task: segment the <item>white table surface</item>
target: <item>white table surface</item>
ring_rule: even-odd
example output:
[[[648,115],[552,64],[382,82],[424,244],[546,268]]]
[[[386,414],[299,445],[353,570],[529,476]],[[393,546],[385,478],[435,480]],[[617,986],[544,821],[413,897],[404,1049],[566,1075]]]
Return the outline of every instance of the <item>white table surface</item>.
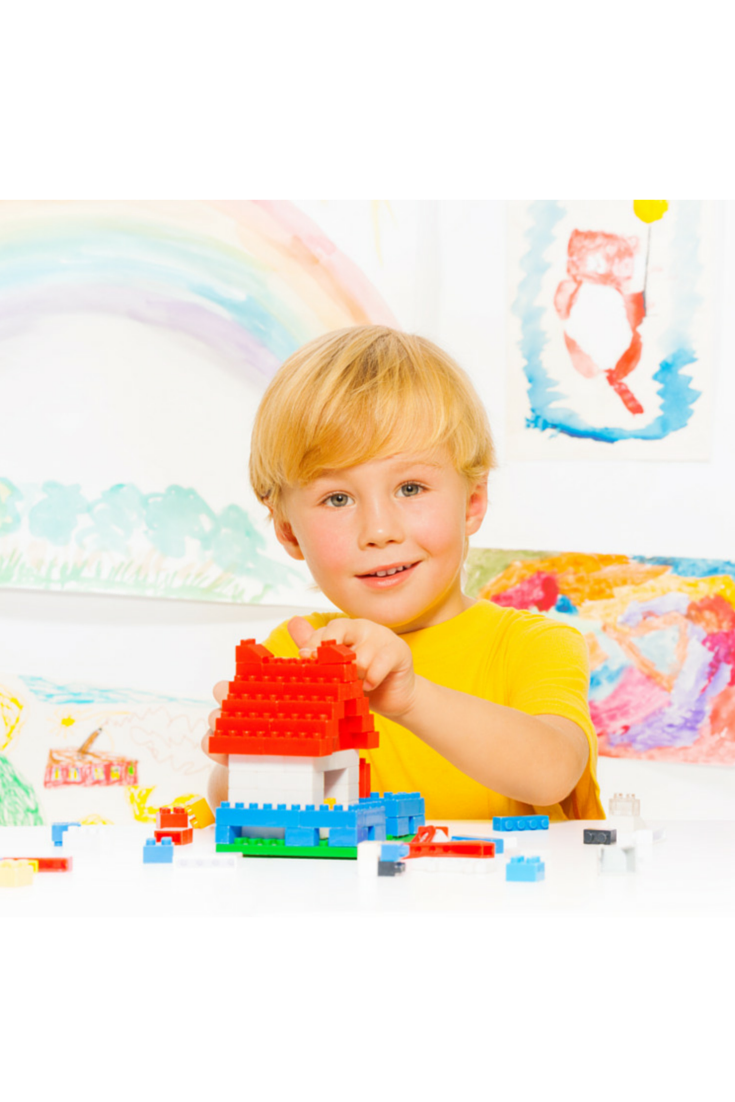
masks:
[[[144,838],[152,836],[152,826],[110,827],[115,842],[103,854],[77,853],[72,873],[38,873],[29,888],[0,888],[0,916],[67,916],[282,915],[332,912],[337,913],[496,912],[526,913],[570,910],[601,914],[729,912],[735,908],[735,822],[647,822],[648,827],[664,827],[665,837],[650,847],[647,859],[638,871],[622,874],[601,873],[598,866],[598,846],[583,845],[582,829],[599,824],[587,821],[552,824],[548,831],[513,833],[518,847],[494,859],[492,872],[481,874],[419,872],[409,860],[405,874],[392,878],[359,876],[356,860],[238,858],[234,869],[197,870],[142,864]],[[50,828],[0,828],[0,856],[68,854],[70,848],[50,845]],[[546,864],[545,880],[536,884],[506,882],[504,865],[511,854],[539,854]],[[192,852],[214,852],[214,827],[195,831]],[[494,834],[488,823],[447,823],[453,834]]]

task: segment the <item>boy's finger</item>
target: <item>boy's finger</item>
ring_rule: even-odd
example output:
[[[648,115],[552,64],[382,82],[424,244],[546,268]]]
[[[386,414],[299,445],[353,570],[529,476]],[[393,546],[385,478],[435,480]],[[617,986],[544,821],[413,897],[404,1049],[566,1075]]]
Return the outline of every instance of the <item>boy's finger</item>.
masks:
[[[216,720],[220,717],[221,713],[221,709],[216,709],[209,714],[208,719],[208,723],[209,731],[213,732],[215,729]]]
[[[316,634],[311,624],[303,617],[292,617],[287,626],[289,633],[296,644],[300,649],[310,646],[312,637]]]
[[[229,681],[221,681],[214,686],[213,695],[217,703],[221,704],[229,690]]]
[[[212,732],[208,730],[201,740],[201,747],[204,753],[212,760],[221,765],[226,766],[228,765],[228,754],[210,753],[209,748],[209,737]]]

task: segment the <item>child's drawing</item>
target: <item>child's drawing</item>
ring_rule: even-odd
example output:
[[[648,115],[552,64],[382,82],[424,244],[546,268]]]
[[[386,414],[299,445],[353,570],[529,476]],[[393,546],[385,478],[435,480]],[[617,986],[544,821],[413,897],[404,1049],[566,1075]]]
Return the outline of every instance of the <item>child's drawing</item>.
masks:
[[[369,322],[396,324],[394,316],[359,268],[295,204],[251,201],[109,202],[0,201],[0,363],[2,371],[0,498],[0,585],[240,602],[287,601],[312,606],[308,571],[284,556],[249,489],[247,467],[250,427],[262,392],[282,361],[306,341],[331,329]],[[365,225],[371,226],[371,204],[365,203]]]
[[[735,763],[735,562],[600,555],[474,551],[470,561],[472,592],[500,604],[540,612],[577,627],[588,639],[591,666],[590,711],[598,736],[601,755],[730,765]]]
[[[87,685],[60,685],[38,676],[4,675],[0,687],[0,702],[13,701],[13,707],[0,707],[0,825],[65,821],[122,823],[155,819],[155,807],[184,797],[191,802],[204,795],[211,763],[200,750],[201,739],[207,729],[211,703],[134,690]]]
[[[707,458],[710,377],[711,211],[705,202],[636,201],[552,201],[510,205],[511,330],[510,335],[511,398],[509,407],[512,454],[517,458],[620,455],[624,458]]]

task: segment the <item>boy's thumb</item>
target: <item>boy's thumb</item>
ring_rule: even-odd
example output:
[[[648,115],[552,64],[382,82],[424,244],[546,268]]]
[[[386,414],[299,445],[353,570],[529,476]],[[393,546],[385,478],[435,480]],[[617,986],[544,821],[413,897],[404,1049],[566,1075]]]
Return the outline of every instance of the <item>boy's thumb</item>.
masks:
[[[287,626],[289,633],[296,644],[299,648],[305,647],[314,632],[312,625],[303,617],[292,617]]]

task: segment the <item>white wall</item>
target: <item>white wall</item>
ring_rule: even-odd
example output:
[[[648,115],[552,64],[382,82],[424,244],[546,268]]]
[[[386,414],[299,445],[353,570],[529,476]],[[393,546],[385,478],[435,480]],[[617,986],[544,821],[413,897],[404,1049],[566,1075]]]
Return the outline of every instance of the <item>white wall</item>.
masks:
[[[491,483],[491,506],[484,527],[473,542],[479,546],[733,558],[735,554],[735,434],[731,427],[735,414],[735,330],[726,323],[735,297],[735,269],[722,259],[735,253],[735,203],[725,204],[720,259],[722,267],[715,312],[715,389],[712,460],[708,463],[512,463],[505,461],[505,332],[506,300],[503,204],[474,202],[425,204],[422,215],[427,227],[422,264],[441,251],[441,287],[425,296],[407,297],[404,314],[392,303],[404,328],[416,330],[444,345],[478,380],[499,448],[500,466]],[[261,640],[294,609],[0,590],[0,670],[44,676],[51,679],[125,686],[207,698],[215,682],[232,676],[235,644],[248,635]],[[735,772],[721,767],[672,765],[640,761],[601,759],[599,774],[605,804],[614,791],[634,792],[641,797],[644,818],[735,818]],[[468,233],[477,250],[476,278],[467,280],[466,243]],[[379,266],[368,273],[382,290]]]

